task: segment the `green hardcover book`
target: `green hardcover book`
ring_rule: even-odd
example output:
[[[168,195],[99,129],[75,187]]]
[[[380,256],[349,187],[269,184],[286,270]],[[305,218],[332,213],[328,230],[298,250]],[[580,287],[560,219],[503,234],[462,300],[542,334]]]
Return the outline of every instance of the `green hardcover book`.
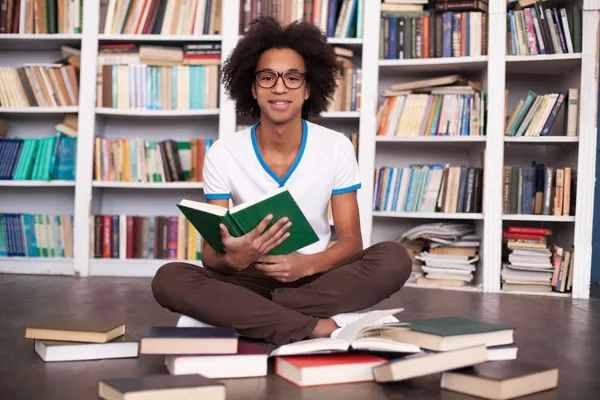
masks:
[[[393,339],[402,342],[415,344],[421,348],[436,351],[449,351],[482,344],[488,347],[510,344],[514,343],[513,338],[514,328],[506,325],[489,323],[458,317],[435,318],[404,321],[410,323],[410,330],[393,332]]]
[[[241,204],[229,209],[211,204],[186,200],[182,200],[177,206],[207,243],[217,252],[224,252],[219,225],[223,222],[231,235],[237,237],[242,236],[253,230],[269,213],[274,216],[266,230],[281,218],[288,217],[292,224],[288,230],[290,236],[267,254],[272,255],[278,255],[289,254],[318,241],[318,237],[287,188],[281,188],[254,201]]]

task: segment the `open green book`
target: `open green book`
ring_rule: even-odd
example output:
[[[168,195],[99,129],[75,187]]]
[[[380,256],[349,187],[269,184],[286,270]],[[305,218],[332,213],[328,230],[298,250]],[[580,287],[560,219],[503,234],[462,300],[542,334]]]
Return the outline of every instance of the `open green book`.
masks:
[[[292,224],[287,231],[291,235],[267,254],[272,255],[278,255],[289,254],[318,241],[317,235],[289,191],[285,187],[265,195],[253,201],[240,204],[229,209],[211,204],[183,199],[177,206],[207,243],[216,251],[223,253],[224,251],[219,224],[222,223],[227,227],[230,234],[235,237],[243,236],[255,228],[268,214],[272,214],[273,218],[267,227],[265,231],[281,218],[288,217]]]

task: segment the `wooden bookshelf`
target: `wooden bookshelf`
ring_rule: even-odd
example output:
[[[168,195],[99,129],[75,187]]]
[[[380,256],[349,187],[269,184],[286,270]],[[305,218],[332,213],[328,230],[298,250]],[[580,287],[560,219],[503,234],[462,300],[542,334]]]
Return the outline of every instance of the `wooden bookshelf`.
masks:
[[[600,15],[592,0],[579,1],[582,10],[582,51],[561,54],[511,55],[507,48],[507,2],[489,2],[487,50],[483,55],[383,60],[380,56],[381,2],[362,0],[363,12],[361,31],[356,37],[328,37],[330,45],[351,49],[354,53],[350,60],[362,71],[361,104],[356,111],[328,111],[314,121],[347,134],[359,132],[358,150],[361,187],[358,193],[364,247],[382,240],[395,240],[406,230],[423,223],[465,221],[474,225],[481,242],[476,279],[467,286],[455,288],[410,284],[406,286],[474,292],[543,295],[547,293],[507,292],[501,289],[502,235],[507,224],[524,224],[535,227],[551,226],[559,237],[575,246],[572,293],[549,293],[558,297],[588,298],[591,266],[591,241],[596,159],[596,111],[598,107],[598,30]],[[243,33],[239,31],[242,16],[239,0],[221,0],[221,30],[212,34],[128,34],[106,33],[101,27],[100,0],[87,1],[83,13],[83,34],[0,34],[0,57],[2,65],[14,67],[33,62],[48,63],[59,59],[61,45],[81,47],[80,95],[78,107],[0,107],[0,117],[10,123],[9,137],[38,137],[54,133],[53,128],[65,114],[77,114],[80,122],[77,143],[77,181],[0,181],[4,198],[0,205],[0,213],[34,212],[63,215],[66,208],[75,216],[74,259],[0,257],[0,272],[49,274],[121,276],[153,276],[159,266],[168,260],[107,260],[90,258],[89,215],[155,215],[157,209],[176,212],[174,205],[184,197],[203,200],[202,182],[118,182],[93,180],[94,137],[184,141],[200,137],[216,139],[232,134],[238,124],[233,103],[225,95],[224,88],[220,85],[218,108],[186,110],[121,109],[96,106],[99,45],[119,44],[181,46],[188,43],[220,43],[222,57],[230,53]],[[376,118],[382,92],[392,84],[451,74],[459,74],[482,83],[487,108],[484,135],[378,137]],[[383,166],[403,168],[416,163],[464,165],[483,168],[482,212],[464,213],[373,211],[374,170]],[[576,215],[557,215],[503,214],[503,167],[509,165],[528,166],[534,157],[538,162],[568,166],[578,171]],[[505,136],[504,128],[507,116],[529,89],[540,93],[557,92],[567,88],[579,88],[579,107],[577,136],[566,136],[559,123],[547,136]]]

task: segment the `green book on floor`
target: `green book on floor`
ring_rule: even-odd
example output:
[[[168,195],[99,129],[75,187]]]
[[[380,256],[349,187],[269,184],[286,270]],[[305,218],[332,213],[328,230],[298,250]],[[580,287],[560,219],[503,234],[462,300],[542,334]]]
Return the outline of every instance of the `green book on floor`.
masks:
[[[243,236],[254,229],[267,215],[272,214],[273,218],[270,222],[265,231],[281,218],[288,217],[292,224],[287,231],[291,235],[267,254],[272,255],[278,255],[289,254],[318,241],[318,236],[299,207],[289,191],[285,188],[281,188],[253,201],[240,204],[230,209],[216,205],[183,199],[177,206],[202,237],[215,251],[223,253],[224,251],[219,224],[223,223],[227,228],[230,234],[235,237]]]
[[[509,344],[513,344],[513,338],[514,328],[503,324],[488,323],[471,319],[456,317],[443,317],[441,318],[434,318],[404,321],[410,323],[410,330],[404,331],[394,332],[394,339],[408,343],[413,343],[424,349],[436,351],[447,351],[469,347],[479,344],[483,344],[489,347]]]

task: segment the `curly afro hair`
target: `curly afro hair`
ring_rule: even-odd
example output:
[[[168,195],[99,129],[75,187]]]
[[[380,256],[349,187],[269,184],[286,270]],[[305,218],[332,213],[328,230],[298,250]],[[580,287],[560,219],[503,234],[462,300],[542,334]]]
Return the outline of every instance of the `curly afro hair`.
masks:
[[[307,119],[318,115],[322,112],[327,110],[329,103],[332,99],[337,86],[336,80],[341,72],[334,50],[327,42],[327,38],[319,28],[312,24],[297,21],[284,27],[271,17],[259,17],[251,24],[249,29],[240,40],[234,50],[223,64],[222,73],[222,80],[230,98],[235,101],[237,115],[242,116],[248,116],[258,119],[261,114],[257,101],[253,98],[251,90],[254,80],[255,68],[262,53],[273,48],[289,48],[302,55],[306,68],[305,82],[310,90],[310,97],[303,103],[302,118]]]

